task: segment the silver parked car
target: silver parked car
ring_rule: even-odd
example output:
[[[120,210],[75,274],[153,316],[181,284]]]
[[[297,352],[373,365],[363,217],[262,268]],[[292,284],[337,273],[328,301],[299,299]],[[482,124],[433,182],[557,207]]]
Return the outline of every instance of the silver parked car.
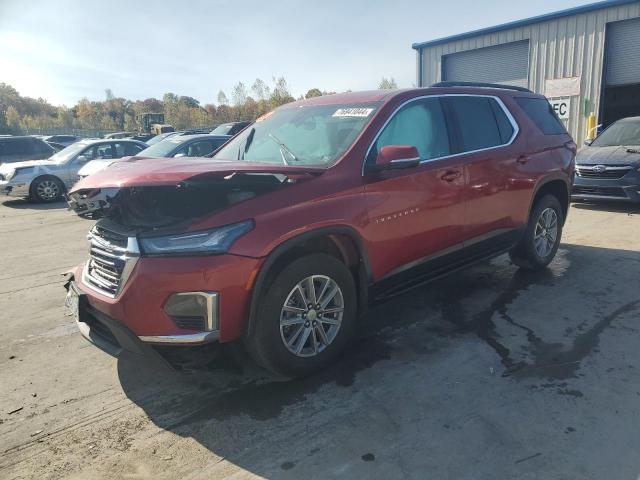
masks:
[[[83,140],[75,143],[58,152],[46,160],[40,160],[10,163],[0,165],[0,194],[16,197],[26,197],[34,201],[45,202],[53,202],[59,200],[62,196],[78,179],[78,171],[86,164],[91,161],[101,159],[115,159],[135,155],[147,147],[145,143],[139,141],[126,139],[110,140],[101,139],[97,140]]]

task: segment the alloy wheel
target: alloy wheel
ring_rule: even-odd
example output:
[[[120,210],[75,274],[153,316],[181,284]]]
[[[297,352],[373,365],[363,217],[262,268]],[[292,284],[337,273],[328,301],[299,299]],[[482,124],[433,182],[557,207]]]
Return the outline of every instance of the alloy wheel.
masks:
[[[553,249],[557,239],[558,233],[558,217],[556,211],[552,208],[546,208],[541,213],[536,224],[534,235],[534,245],[537,255],[541,258],[546,258]]]
[[[55,199],[59,196],[60,192],[59,186],[55,181],[51,180],[44,180],[37,184],[36,190],[38,197],[46,201],[50,201]]]
[[[329,346],[335,339],[340,329],[344,311],[344,300],[342,291],[337,283],[328,276],[320,275],[313,275],[305,278],[294,286],[287,297],[281,310],[280,321],[280,331],[282,340],[287,349],[296,356],[305,357],[311,357],[317,355]]]

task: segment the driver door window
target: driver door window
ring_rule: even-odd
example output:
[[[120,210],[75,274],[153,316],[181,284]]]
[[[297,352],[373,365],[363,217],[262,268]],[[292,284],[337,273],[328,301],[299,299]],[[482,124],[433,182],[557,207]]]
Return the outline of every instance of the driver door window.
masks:
[[[447,156],[451,154],[450,142],[443,109],[439,98],[429,98],[413,102],[401,108],[383,129],[370,152],[370,157],[366,160],[370,163],[374,163],[378,152],[383,146],[392,145],[409,145],[417,148],[421,161],[431,160]]]
[[[112,145],[110,144],[102,144],[104,145],[100,145],[96,146],[96,158],[99,159],[109,159],[118,158],[116,157],[115,157],[113,152]]]

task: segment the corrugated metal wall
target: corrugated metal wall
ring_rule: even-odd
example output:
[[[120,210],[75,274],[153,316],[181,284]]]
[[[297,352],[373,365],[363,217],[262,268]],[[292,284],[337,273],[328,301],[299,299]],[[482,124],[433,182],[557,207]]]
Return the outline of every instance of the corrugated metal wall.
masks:
[[[441,81],[442,63],[442,55],[528,39],[530,43],[529,58],[529,89],[544,94],[545,80],[549,79],[581,76],[581,95],[570,98],[571,115],[567,125],[569,132],[580,145],[586,136],[586,115],[590,112],[598,113],[601,90],[606,24],[611,22],[640,17],[640,1],[638,3],[607,8],[493,33],[424,48],[418,52],[418,56],[422,55],[422,76],[422,85],[426,86]]]

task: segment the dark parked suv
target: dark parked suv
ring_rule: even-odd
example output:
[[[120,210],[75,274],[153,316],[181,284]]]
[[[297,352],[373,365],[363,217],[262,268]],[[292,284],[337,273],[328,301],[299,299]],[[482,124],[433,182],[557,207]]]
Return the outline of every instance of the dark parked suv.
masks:
[[[57,151],[40,138],[28,136],[10,136],[8,137],[0,137],[0,164],[6,163],[23,162],[21,161],[47,159]]]
[[[90,258],[74,270],[65,305],[87,339],[115,356],[124,350],[157,356],[155,345],[192,345],[243,340],[254,359],[266,368],[288,376],[303,375],[323,367],[335,357],[362,324],[368,304],[387,298],[453,270],[508,251],[516,264],[532,270],[546,267],[557,251],[568,208],[576,147],[544,97],[519,88],[445,85],[421,89],[351,93],[319,97],[287,104],[265,115],[228,142],[212,158],[130,159],[80,181],[69,194],[81,211],[99,198],[104,216],[89,233]]]

